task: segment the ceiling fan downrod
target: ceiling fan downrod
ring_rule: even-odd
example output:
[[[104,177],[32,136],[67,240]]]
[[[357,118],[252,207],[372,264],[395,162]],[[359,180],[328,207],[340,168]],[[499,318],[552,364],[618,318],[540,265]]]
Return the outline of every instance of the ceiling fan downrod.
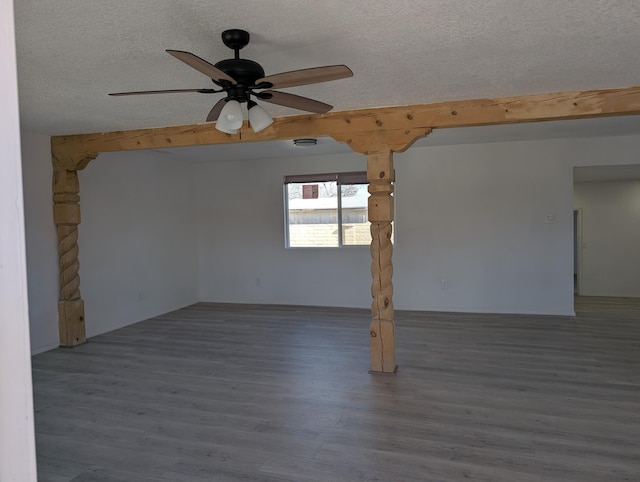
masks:
[[[241,102],[247,102],[252,93],[251,89],[257,88],[256,83],[257,80],[265,77],[265,72],[261,65],[251,60],[240,58],[239,51],[247,45],[250,39],[249,33],[243,30],[237,29],[232,29],[223,31],[222,36],[223,43],[228,47],[234,50],[234,58],[219,61],[214,66],[237,81],[235,85],[231,85],[224,80],[214,80],[214,82],[224,87],[228,94],[227,99],[232,99]],[[269,88],[273,85],[267,82],[262,86],[261,84],[260,88]]]

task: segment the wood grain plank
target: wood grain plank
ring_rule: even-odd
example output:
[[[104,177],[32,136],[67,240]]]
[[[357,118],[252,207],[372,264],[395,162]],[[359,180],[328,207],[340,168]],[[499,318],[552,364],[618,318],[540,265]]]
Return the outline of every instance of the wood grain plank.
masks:
[[[198,124],[126,131],[58,136],[52,137],[51,144],[57,166],[74,170],[86,167],[83,156],[106,152],[168,147],[262,141],[308,137],[323,137],[332,136],[343,142],[353,141],[362,145],[362,138],[368,138],[370,146],[398,145],[404,148],[421,132],[426,136],[432,128],[443,128],[516,123],[640,114],[640,86],[626,88],[550,93],[486,99],[459,100],[432,104],[376,108],[277,118],[271,126],[256,134],[246,123],[235,135],[226,134],[211,128],[210,124]],[[406,140],[402,135],[407,131],[412,133]]]

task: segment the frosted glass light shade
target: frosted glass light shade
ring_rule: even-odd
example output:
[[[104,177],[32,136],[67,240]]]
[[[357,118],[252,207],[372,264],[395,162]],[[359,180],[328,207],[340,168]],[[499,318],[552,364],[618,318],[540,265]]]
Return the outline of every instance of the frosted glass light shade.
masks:
[[[249,121],[252,128],[254,132],[258,132],[264,129],[270,125],[274,122],[271,116],[261,107],[253,102],[253,105],[250,104],[248,109]]]
[[[238,128],[242,127],[243,119],[243,115],[241,106],[239,102],[235,100],[228,100],[222,110],[216,123],[216,129],[226,133],[235,134]]]
[[[228,134],[236,134],[238,131],[238,129],[234,129],[228,128],[225,124],[220,122],[221,121],[217,121],[214,127],[218,130]]]

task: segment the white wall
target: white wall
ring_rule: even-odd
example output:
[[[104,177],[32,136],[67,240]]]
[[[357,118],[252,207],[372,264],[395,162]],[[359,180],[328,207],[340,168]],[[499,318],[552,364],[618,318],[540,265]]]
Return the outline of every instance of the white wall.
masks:
[[[0,480],[4,482],[27,482],[36,480],[36,470],[31,373],[26,262],[18,103],[13,14],[13,2],[9,0],[0,0],[0,102],[0,158],[2,162],[2,174],[0,178],[0,284],[0,375]]]
[[[32,353],[39,353],[57,347],[59,342],[57,302],[59,298],[58,263],[56,230],[53,221],[52,194],[52,173],[49,137],[22,130],[22,152],[27,260],[31,346]]]
[[[628,164],[639,160],[629,160],[640,147],[640,136],[536,141],[412,148],[396,156],[396,244],[394,252],[394,304],[397,309],[550,314],[573,314],[572,167],[576,165]],[[365,156],[353,154],[276,160],[201,163],[197,167],[200,279],[200,299],[205,301],[369,307],[370,303],[369,280],[369,254],[367,248],[285,250],[283,236],[282,176],[288,174],[366,169]],[[447,279],[448,289],[441,289],[441,280]],[[556,222],[546,223],[547,215]]]
[[[623,165],[640,164],[640,157],[637,152],[640,147],[640,135],[626,136],[603,137],[576,139],[567,140],[556,142],[559,152],[573,166],[590,166]]]
[[[197,252],[197,229],[195,221],[195,188],[193,168],[189,164],[166,159],[148,151],[124,153],[108,153],[99,155],[80,175],[82,222],[79,231],[81,293],[85,303],[86,328],[88,338],[160,314],[180,308],[198,301]]]
[[[572,314],[572,246],[571,173],[551,143],[512,142],[507,143],[418,148],[396,156],[396,201],[397,241],[394,256],[394,298],[397,309],[483,312]],[[546,216],[555,216],[555,223],[545,223]],[[442,280],[446,280],[448,289],[442,289]]]
[[[581,295],[640,297],[640,253],[637,248],[640,244],[640,180],[625,181],[576,183],[574,187],[574,209],[582,209],[582,262]]]
[[[573,314],[572,297],[571,170],[558,155],[540,160],[540,147],[526,142],[461,146],[415,148],[396,156],[396,246],[394,254],[394,302],[397,309]],[[202,300],[253,303],[275,303],[364,307],[370,306],[370,256],[367,248],[285,250],[283,236],[282,176],[286,174],[366,169],[366,157],[354,154],[298,159],[200,164],[198,168],[200,243],[200,296]],[[546,214],[556,215],[556,224],[544,224]],[[449,290],[440,290],[441,279],[448,279]]]
[[[197,276],[197,232],[195,220],[195,191],[194,170],[191,165],[168,159],[147,151],[127,153],[101,154],[79,173],[82,222],[79,227],[80,290],[85,303],[86,329],[88,338],[198,301]],[[31,347],[33,354],[57,347],[59,343],[57,305],[59,293],[57,242],[53,220],[51,185],[52,175],[49,137],[23,131],[26,242],[30,307]]]
[[[341,156],[317,156],[256,161],[203,163],[197,165],[198,217],[199,231],[200,299],[204,301],[355,307],[367,306],[370,302],[370,255],[368,246],[356,246],[343,249],[319,248],[308,249],[300,248],[286,250],[284,246],[283,175],[309,173],[366,170],[366,158],[355,153]]]

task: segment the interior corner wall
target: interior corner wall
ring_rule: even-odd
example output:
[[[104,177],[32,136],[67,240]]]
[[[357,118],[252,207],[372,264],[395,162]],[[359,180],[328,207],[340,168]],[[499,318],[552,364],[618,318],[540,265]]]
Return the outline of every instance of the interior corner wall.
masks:
[[[197,302],[197,229],[195,219],[195,199],[194,178],[192,165],[163,157],[149,151],[102,153],[80,173],[82,223],[79,228],[81,294],[85,302],[86,329],[88,338]]]
[[[29,306],[31,353],[35,354],[57,347],[59,343],[58,318],[57,306],[59,295],[58,264],[56,231],[53,221],[51,152],[49,136],[29,132],[22,129],[21,134],[24,206],[25,212],[25,229],[27,264],[27,277],[29,296]]]
[[[640,297],[640,253],[637,248],[640,244],[640,179],[627,181],[595,182],[583,182],[574,184],[574,209],[582,209],[582,264],[580,294],[588,296],[605,296]]]

